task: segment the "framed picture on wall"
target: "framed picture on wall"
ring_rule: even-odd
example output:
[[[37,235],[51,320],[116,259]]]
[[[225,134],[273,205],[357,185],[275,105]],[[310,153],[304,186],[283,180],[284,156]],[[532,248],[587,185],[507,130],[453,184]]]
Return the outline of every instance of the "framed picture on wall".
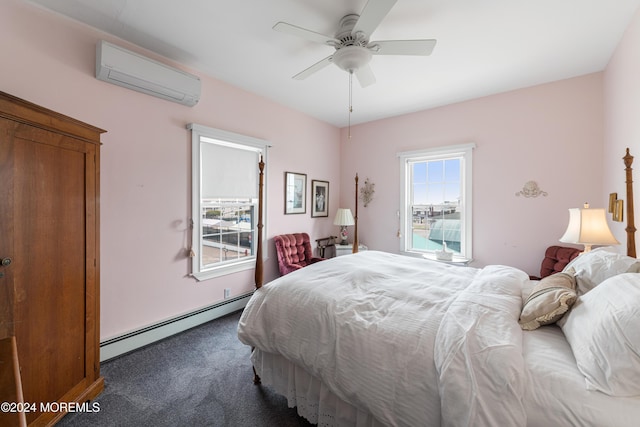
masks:
[[[618,222],[622,222],[624,218],[623,211],[624,207],[624,203],[622,199],[619,199],[615,201],[614,211],[613,213],[612,220]]]
[[[311,217],[328,217],[329,186],[329,181],[312,180],[312,195],[313,199],[312,202]]]
[[[306,174],[290,172],[285,172],[285,214],[302,214],[306,213],[306,186],[307,178]]]
[[[614,213],[615,211],[615,207],[617,199],[617,193],[610,193],[609,198],[609,207],[608,211],[611,213]]]

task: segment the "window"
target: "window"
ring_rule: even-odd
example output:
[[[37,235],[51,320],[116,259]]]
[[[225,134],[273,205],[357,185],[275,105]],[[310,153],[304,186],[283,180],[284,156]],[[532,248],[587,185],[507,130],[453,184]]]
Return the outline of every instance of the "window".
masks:
[[[257,238],[259,166],[260,155],[266,161],[268,142],[259,139],[194,124],[190,124],[186,127],[192,131],[192,274],[198,281],[243,270],[254,268]],[[266,211],[266,202],[263,201],[263,210]]]
[[[401,252],[412,254],[429,256],[445,247],[454,254],[454,259],[470,260],[472,256],[471,227],[471,182],[472,150],[476,144],[461,145],[417,151],[398,153],[401,163],[401,203],[400,216],[401,238]]]

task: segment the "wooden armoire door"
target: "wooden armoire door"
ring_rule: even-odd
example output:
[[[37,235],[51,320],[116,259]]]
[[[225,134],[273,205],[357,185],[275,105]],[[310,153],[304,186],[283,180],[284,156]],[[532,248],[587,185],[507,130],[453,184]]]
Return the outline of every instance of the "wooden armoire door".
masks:
[[[17,346],[24,402],[37,404],[26,414],[27,422],[34,425],[45,425],[54,422],[64,414],[58,403],[81,402],[96,396],[104,387],[99,368],[99,319],[98,200],[99,142],[74,133],[63,120],[70,120],[74,126],[79,124],[70,119],[44,110],[57,119],[44,123],[36,116],[34,123],[24,119],[0,118],[0,264],[5,263],[0,268],[0,296],[6,294],[13,307],[0,302],[0,326],[0,334],[15,335]],[[50,404],[51,412],[40,412],[46,404]]]

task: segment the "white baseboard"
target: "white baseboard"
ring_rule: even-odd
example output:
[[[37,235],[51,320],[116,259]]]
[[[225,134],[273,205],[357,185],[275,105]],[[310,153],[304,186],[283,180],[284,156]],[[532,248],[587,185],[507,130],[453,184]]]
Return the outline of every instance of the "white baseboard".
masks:
[[[102,362],[132,351],[173,335],[234,312],[244,308],[252,294],[251,292],[196,311],[143,328],[105,341],[100,343],[100,361]]]

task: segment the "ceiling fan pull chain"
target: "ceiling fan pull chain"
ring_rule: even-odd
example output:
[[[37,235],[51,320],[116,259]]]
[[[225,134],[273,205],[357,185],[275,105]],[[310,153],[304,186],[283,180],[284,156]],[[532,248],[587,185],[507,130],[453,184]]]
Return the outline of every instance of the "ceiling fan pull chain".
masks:
[[[352,107],[352,82],[353,72],[351,69],[349,72],[349,107],[348,128],[348,139],[351,139],[351,115],[353,110]]]

